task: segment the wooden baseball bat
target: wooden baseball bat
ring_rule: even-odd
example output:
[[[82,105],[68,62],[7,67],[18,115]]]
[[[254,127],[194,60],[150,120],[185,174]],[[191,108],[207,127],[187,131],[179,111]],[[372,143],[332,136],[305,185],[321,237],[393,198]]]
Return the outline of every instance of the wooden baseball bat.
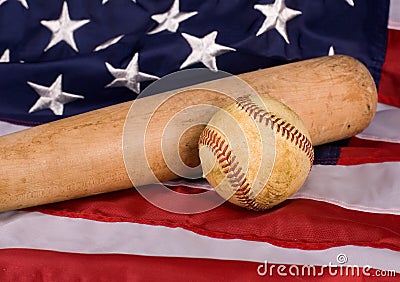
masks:
[[[143,168],[148,165],[160,181],[170,180],[177,177],[166,164],[165,159],[172,152],[178,151],[179,156],[189,168],[199,165],[197,142],[204,125],[199,124],[210,119],[217,108],[210,107],[206,110],[196,110],[183,112],[180,123],[186,123],[189,129],[177,137],[173,133],[165,134],[164,129],[175,114],[192,105],[209,104],[220,108],[232,100],[221,94],[221,91],[228,91],[235,97],[244,95],[243,90],[237,87],[231,77],[205,83],[209,90],[200,89],[196,87],[184,90],[177,95],[174,91],[151,96],[93,111],[4,136],[0,138],[0,211],[12,210],[98,194],[132,187],[124,162],[135,179],[134,186],[150,184],[153,180]],[[308,128],[314,145],[320,144],[353,136],[363,130],[373,118],[376,109],[377,97],[374,81],[366,68],[355,59],[345,56],[332,56],[314,59],[256,71],[238,76],[260,95],[273,97],[281,101],[297,112]],[[140,135],[140,128],[145,128],[145,146],[147,163],[135,163],[135,156],[140,146],[135,146],[135,141]],[[148,109],[163,101],[148,121]],[[127,118],[128,111],[134,102],[137,110]],[[132,142],[123,142],[124,126],[126,118],[125,139]],[[130,153],[123,155],[123,148]]]

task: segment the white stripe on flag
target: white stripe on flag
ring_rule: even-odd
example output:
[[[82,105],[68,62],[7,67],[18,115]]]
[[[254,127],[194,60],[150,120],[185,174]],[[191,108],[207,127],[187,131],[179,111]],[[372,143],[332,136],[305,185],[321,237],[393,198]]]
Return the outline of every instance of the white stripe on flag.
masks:
[[[298,192],[291,197],[293,199],[299,198],[316,200],[325,202],[349,209],[366,212],[400,215],[400,162],[388,162],[384,163],[372,163],[348,166],[332,165],[314,165],[305,183]],[[191,187],[208,190],[212,189],[210,185],[205,181],[196,183],[196,185],[183,179],[164,183],[173,186],[177,186],[181,185]]]
[[[371,123],[364,131],[357,135],[358,138],[375,141],[380,141],[396,143],[400,143],[400,129],[399,125],[400,115],[400,108],[382,104],[378,104],[378,108],[375,116]]]
[[[389,20],[388,27],[392,29],[395,29],[400,30],[400,0],[391,0],[390,3],[390,7]]]
[[[400,215],[400,162],[389,162],[383,163],[366,164],[350,166],[329,166],[317,165],[313,166],[311,173],[303,186],[292,198],[299,198],[312,199],[326,202],[340,206],[349,209],[374,213],[380,213]]]
[[[303,250],[278,247],[264,242],[249,241],[238,239],[227,240],[208,237],[180,228],[173,228],[133,223],[108,223],[81,219],[53,216],[34,212],[30,213],[14,211],[0,214],[0,221],[3,226],[7,224],[7,228],[0,228],[0,248],[22,248],[46,250],[75,253],[96,254],[127,254],[168,257],[206,258],[217,259],[262,262],[266,260],[271,263],[284,264],[302,264],[319,265],[338,264],[336,258],[338,254],[346,254],[349,264],[361,266],[368,265],[375,268],[400,271],[400,258],[397,252],[391,250],[366,247],[350,246],[344,246],[321,250]]]
[[[23,130],[23,129],[30,128],[26,126],[17,125],[10,123],[2,121],[0,121],[0,136],[1,136],[12,133]]]

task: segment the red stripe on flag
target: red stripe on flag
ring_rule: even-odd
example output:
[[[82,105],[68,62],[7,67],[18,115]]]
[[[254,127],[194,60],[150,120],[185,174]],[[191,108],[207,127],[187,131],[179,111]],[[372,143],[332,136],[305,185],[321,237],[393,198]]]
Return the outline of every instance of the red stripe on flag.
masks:
[[[302,265],[279,265],[267,263],[267,272],[265,276],[258,275],[257,270],[260,266],[260,273],[264,272],[265,266],[255,262],[234,261],[192,258],[155,257],[117,254],[109,255],[97,255],[63,253],[50,251],[23,249],[6,249],[0,251],[0,281],[7,281],[32,282],[39,281],[43,282],[50,281],[157,281],[208,281],[212,280],[225,281],[264,281],[270,279],[277,281],[287,281],[289,277],[294,281],[339,281],[366,281],[367,277],[363,273],[362,269],[353,276],[350,268],[347,276],[345,269],[340,276],[340,269],[336,268],[337,274],[331,276],[327,267],[321,271],[321,267],[315,266],[315,273],[312,269],[309,276],[305,267],[302,275]],[[382,277],[372,277],[380,273],[372,269],[366,272],[371,275],[367,281],[382,281]],[[396,281],[394,277],[384,277],[385,281]],[[279,273],[287,274],[287,276],[279,275]],[[282,268],[278,274],[278,267]],[[332,269],[333,274],[336,270]]]
[[[354,137],[349,142],[347,147],[342,147],[341,149],[340,156],[337,163],[339,165],[355,165],[369,163],[396,162],[400,162],[400,144],[396,143],[392,143],[386,142],[365,140]]]
[[[383,103],[392,105],[400,107],[400,30],[388,29],[388,42],[386,55],[382,70],[379,86],[379,101]]]
[[[227,203],[210,211],[194,215],[176,214],[164,211],[152,205],[143,198],[135,191],[131,189],[84,199],[80,199],[36,208],[34,210],[54,215],[75,218],[82,218],[106,222],[129,222],[170,227],[180,227],[210,237],[228,239],[241,239],[255,241],[267,242],[281,247],[307,249],[324,249],[337,246],[351,245],[366,246],[391,249],[400,252],[400,233],[399,216],[388,214],[375,214],[345,209],[331,204],[310,200],[295,199],[287,201],[277,207],[265,212],[248,211]],[[180,187],[182,190],[191,188]],[[158,197],[167,197],[165,194]]]

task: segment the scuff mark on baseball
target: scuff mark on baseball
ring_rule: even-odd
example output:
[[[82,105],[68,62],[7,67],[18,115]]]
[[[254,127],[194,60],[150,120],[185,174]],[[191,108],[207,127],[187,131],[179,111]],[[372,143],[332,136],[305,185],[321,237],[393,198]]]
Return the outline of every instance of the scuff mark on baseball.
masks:
[[[253,210],[263,210],[268,209],[284,201],[297,191],[304,183],[311,169],[313,163],[314,153],[309,133],[298,115],[285,105],[271,98],[262,98],[258,96],[245,96],[239,98],[233,103],[218,111],[212,118],[202,133],[199,140],[199,153],[204,176],[215,190],[224,198],[237,205]]]

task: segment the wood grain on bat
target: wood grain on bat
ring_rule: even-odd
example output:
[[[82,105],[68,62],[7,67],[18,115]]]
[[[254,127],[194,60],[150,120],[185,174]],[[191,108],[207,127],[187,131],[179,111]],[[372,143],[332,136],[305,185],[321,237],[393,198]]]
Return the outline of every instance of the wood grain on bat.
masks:
[[[7,135],[0,138],[0,211],[17,209],[129,188],[132,184],[126,171],[123,158],[122,139],[125,119],[133,102],[127,102]],[[259,95],[276,98],[290,107],[301,117],[309,131],[313,145],[321,144],[350,137],[360,132],[368,125],[375,113],[377,100],[376,89],[372,78],[368,71],[360,62],[345,56],[330,56],[276,67],[239,75],[241,79],[248,83]],[[149,164],[161,182],[177,177],[166,166],[161,153],[160,140],[164,126],[171,114],[184,107],[194,104],[207,103],[221,108],[232,101],[210,90],[192,89],[181,92],[179,96],[158,109],[153,116],[146,138],[146,142]],[[179,139],[179,156],[191,166],[198,164],[198,151],[196,146],[201,130],[201,126],[194,130],[189,130]],[[230,78],[226,78],[207,83],[231,91],[234,98],[245,95],[230,84]],[[164,93],[136,100],[137,106],[145,110],[149,105],[165,99],[170,93]],[[138,111],[135,116],[134,122],[139,125],[146,122]],[[202,113],[202,118],[210,118],[215,111],[211,110]],[[194,114],[187,117],[196,125],[199,117]],[[164,148],[168,150],[177,146],[166,141]],[[143,184],[147,184],[144,177]]]

